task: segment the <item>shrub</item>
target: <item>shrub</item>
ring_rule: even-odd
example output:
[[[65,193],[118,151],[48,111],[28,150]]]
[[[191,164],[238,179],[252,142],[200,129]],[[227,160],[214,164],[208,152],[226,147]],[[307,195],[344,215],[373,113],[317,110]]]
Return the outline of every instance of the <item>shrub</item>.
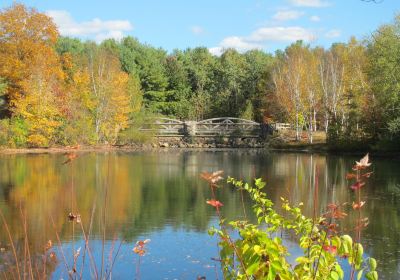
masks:
[[[9,119],[2,119],[4,120],[0,120],[0,146],[5,146],[8,144],[9,130]]]
[[[333,203],[327,205],[327,211],[323,216],[310,218],[303,215],[301,210],[302,204],[291,206],[287,200],[281,198],[282,211],[277,211],[274,204],[263,191],[266,184],[260,179],[256,179],[254,185],[247,184],[229,177],[227,182],[231,184],[238,190],[247,192],[254,204],[253,208],[259,223],[253,224],[246,221],[234,221],[227,223],[220,213],[220,208],[224,205],[216,198],[217,182],[222,179],[222,171],[218,171],[211,174],[203,172],[202,177],[209,182],[212,198],[206,202],[215,208],[220,221],[220,228],[210,228],[210,234],[219,236],[220,258],[221,265],[225,279],[326,279],[335,280],[344,278],[343,262],[339,262],[339,258],[346,259],[350,267],[349,279],[354,280],[357,272],[357,279],[361,279],[364,273],[366,279],[371,280],[378,279],[376,259],[371,258],[365,259],[361,242],[361,230],[368,225],[368,219],[361,216],[361,209],[365,203],[361,198],[361,189],[372,172],[364,171],[371,165],[367,155],[353,166],[353,172],[346,175],[346,179],[355,181],[350,187],[356,194],[356,200],[351,207],[359,214],[354,226],[355,233],[353,238],[349,235],[339,233],[339,220],[344,218],[348,215],[340,210],[341,206]],[[289,251],[281,238],[283,231],[294,236],[303,253],[296,258],[294,267],[288,260]],[[231,236],[236,236],[232,231],[240,237],[235,239]]]
[[[10,124],[10,139],[9,137],[10,146],[17,147],[25,147],[27,142],[28,130],[27,124],[23,118],[12,118]]]
[[[118,137],[117,144],[122,145],[126,145],[138,143],[144,143],[148,142],[152,139],[152,135],[151,134],[140,131],[137,127],[131,127],[121,132],[120,133]]]
[[[27,143],[30,148],[44,147],[48,147],[49,146],[49,142],[47,138],[40,134],[31,134],[33,135],[29,135],[29,136],[27,139]]]

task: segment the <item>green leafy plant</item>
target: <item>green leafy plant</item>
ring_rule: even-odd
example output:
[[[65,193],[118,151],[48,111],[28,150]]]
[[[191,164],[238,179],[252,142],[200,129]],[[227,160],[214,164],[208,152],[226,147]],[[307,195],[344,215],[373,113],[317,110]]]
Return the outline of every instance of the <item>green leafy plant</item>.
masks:
[[[341,205],[333,203],[327,205],[327,212],[320,217],[308,218],[302,212],[302,203],[292,206],[287,199],[281,198],[281,211],[277,210],[275,205],[267,196],[265,189],[266,184],[260,179],[256,179],[252,185],[229,177],[226,181],[239,190],[243,190],[248,193],[253,203],[253,209],[257,219],[257,224],[252,224],[247,221],[238,221],[226,222],[219,209],[224,205],[217,198],[217,182],[221,180],[222,171],[212,173],[203,173],[201,177],[208,182],[212,193],[212,199],[206,202],[215,208],[220,221],[219,228],[214,227],[210,229],[208,233],[219,236],[220,260],[223,273],[225,279],[329,279],[333,280],[345,278],[342,259],[346,259],[351,268],[350,275],[351,280],[357,272],[357,279],[361,279],[364,274],[366,279],[378,279],[376,259],[370,258],[365,258],[360,236],[361,229],[366,226],[367,220],[360,215],[355,224],[356,235],[354,239],[349,235],[340,233],[339,221],[348,215],[341,210]],[[370,165],[368,155],[354,166],[356,183],[352,185],[351,189],[358,191],[357,201],[353,203],[353,209],[361,214],[361,209],[365,202],[361,201],[361,195],[359,189],[364,185],[364,181],[371,173],[360,173]],[[293,236],[303,253],[297,256],[294,263],[289,261],[290,251],[285,245],[281,236],[284,232]],[[231,236],[240,236],[235,239]]]

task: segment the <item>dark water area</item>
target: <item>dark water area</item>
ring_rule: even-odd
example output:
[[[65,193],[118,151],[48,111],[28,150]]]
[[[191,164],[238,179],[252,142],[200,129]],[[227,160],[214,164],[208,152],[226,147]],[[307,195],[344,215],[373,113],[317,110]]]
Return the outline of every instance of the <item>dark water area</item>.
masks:
[[[328,203],[349,203],[345,208],[349,215],[341,223],[341,229],[353,236],[352,228],[357,215],[350,209],[355,196],[344,177],[359,157],[293,153],[271,153],[252,150],[225,151],[174,151],[119,153],[84,153],[69,164],[62,165],[65,159],[62,154],[16,155],[0,155],[0,205],[20,259],[24,257],[24,230],[22,217],[26,214],[26,234],[29,240],[30,256],[32,260],[41,260],[47,240],[52,240],[58,262],[46,262],[46,273],[53,279],[68,279],[68,270],[74,265],[74,255],[80,247],[80,254],[75,261],[78,275],[83,264],[83,279],[95,278],[94,263],[100,275],[103,262],[103,276],[108,274],[112,268],[112,279],[134,279],[140,273],[140,279],[194,279],[198,276],[205,276],[209,279],[221,279],[220,266],[211,258],[218,258],[217,238],[207,234],[210,226],[218,224],[213,207],[206,204],[206,200],[211,198],[211,192],[199,175],[203,171],[225,170],[225,175],[249,181],[256,177],[264,179],[267,183],[266,192],[279,208],[280,197],[288,198],[291,203],[303,202],[305,214],[312,215],[314,191],[318,182],[318,213],[323,214]],[[362,233],[365,254],[377,258],[380,279],[400,279],[400,161],[372,157],[372,168],[373,174],[361,192],[367,202],[363,209],[363,216],[369,217],[370,224]],[[218,199],[223,202],[222,215],[228,219],[244,219],[244,214],[240,193],[225,185],[217,191]],[[3,271],[8,271],[14,260],[6,229],[1,221],[0,230],[0,279]],[[152,239],[147,245],[147,252],[140,260],[132,250],[137,240]],[[81,226],[89,238],[91,258],[87,252],[84,259],[85,241]],[[70,212],[81,215],[81,224],[69,221],[67,216]],[[244,197],[246,214],[251,213],[251,202]],[[286,241],[295,255],[296,249],[288,236]],[[57,245],[57,234],[62,246]]]

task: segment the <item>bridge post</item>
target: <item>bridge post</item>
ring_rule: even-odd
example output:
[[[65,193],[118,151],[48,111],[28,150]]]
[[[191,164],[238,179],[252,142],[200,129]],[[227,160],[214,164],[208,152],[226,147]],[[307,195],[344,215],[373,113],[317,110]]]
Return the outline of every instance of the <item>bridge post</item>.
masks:
[[[195,136],[196,134],[196,128],[197,122],[195,121],[185,121],[184,124],[185,130],[185,134],[187,134],[187,136]]]

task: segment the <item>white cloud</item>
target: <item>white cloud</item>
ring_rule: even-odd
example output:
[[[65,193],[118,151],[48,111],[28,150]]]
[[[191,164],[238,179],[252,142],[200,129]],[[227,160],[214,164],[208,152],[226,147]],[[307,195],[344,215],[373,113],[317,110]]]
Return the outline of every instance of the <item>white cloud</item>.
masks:
[[[220,44],[221,47],[226,48],[234,48],[241,52],[244,52],[253,49],[261,49],[263,45],[249,41],[245,38],[234,36],[230,37],[228,37],[222,40]]]
[[[209,50],[212,54],[216,55],[220,55],[224,49],[230,48],[234,48],[240,52],[245,52],[249,50],[256,49],[260,49],[264,48],[266,44],[273,42],[294,42],[298,40],[302,40],[308,42],[314,40],[315,36],[313,32],[307,29],[301,27],[295,26],[290,27],[263,27],[258,29],[253,32],[248,36],[241,37],[237,36],[226,37],[221,41],[217,47],[210,48]]]
[[[211,54],[216,56],[220,56],[222,54],[224,49],[221,47],[212,47],[208,49]]]
[[[326,33],[325,32],[325,37],[330,38],[336,38],[341,36],[341,31],[337,29],[333,29],[331,30]]]
[[[192,26],[191,28],[191,32],[196,35],[199,35],[204,33],[204,29],[200,26]]]
[[[235,36],[231,36],[231,37],[224,38],[220,43],[218,47],[214,47],[209,49],[210,53],[211,53],[218,56],[222,54],[225,49],[233,48],[240,52],[245,52],[249,50],[256,49],[262,49],[263,45],[247,41],[246,38],[242,37]]]
[[[318,16],[314,15],[315,16],[311,16],[310,19],[311,21],[316,22],[318,22],[322,19]]]
[[[60,34],[66,36],[85,37],[90,39],[94,39],[98,42],[109,38],[120,39],[124,36],[124,32],[132,30],[133,28],[132,24],[126,20],[108,20],[104,21],[98,18],[95,18],[89,21],[80,22],[76,22],[72,17],[69,12],[62,10],[50,10],[52,11],[47,11],[47,15],[54,19],[54,23],[58,26]]]
[[[329,6],[330,4],[331,3],[321,0],[290,0],[290,2],[296,6],[307,7],[312,7],[316,8]]]
[[[313,33],[309,30],[302,27],[294,26],[290,27],[266,27],[260,28],[253,32],[248,38],[249,40],[257,42],[266,41],[282,41],[291,42],[299,40],[312,41],[315,37]]]
[[[302,12],[294,10],[286,10],[284,11],[278,11],[272,18],[275,20],[281,21],[285,21],[297,19],[304,15],[304,12]]]

